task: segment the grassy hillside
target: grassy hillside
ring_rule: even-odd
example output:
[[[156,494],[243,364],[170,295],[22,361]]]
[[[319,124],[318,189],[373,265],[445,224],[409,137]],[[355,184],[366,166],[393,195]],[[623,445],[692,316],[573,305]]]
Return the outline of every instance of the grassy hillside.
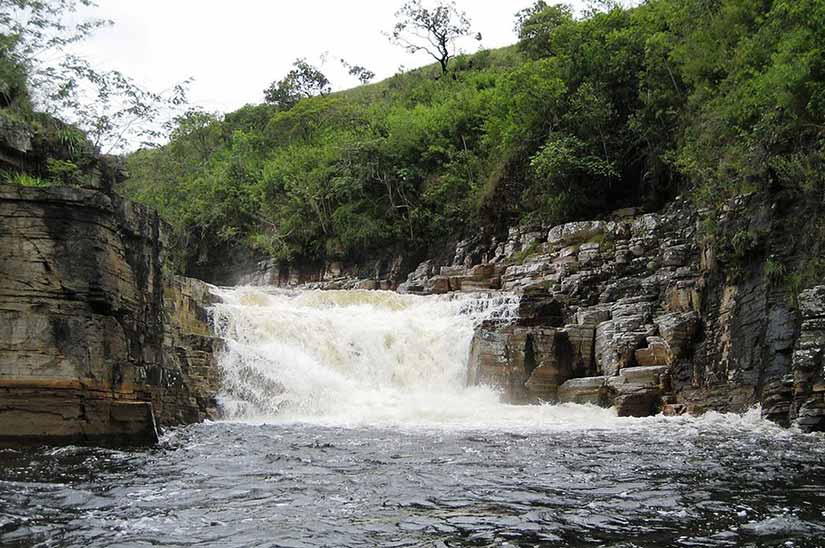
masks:
[[[129,160],[130,178],[122,190],[132,197],[156,207],[178,230],[192,259],[206,249],[243,243],[280,259],[357,258],[391,246],[422,250],[432,242],[500,228],[516,222],[552,223],[591,216],[628,204],[658,205],[684,190],[711,213],[736,194],[771,188],[823,200],[823,157],[825,153],[825,4],[817,0],[649,0],[635,9],[616,8],[575,20],[553,6],[528,18],[517,46],[454,59],[450,73],[442,78],[433,66],[344,92],[306,99],[286,110],[263,104],[245,107],[220,118],[197,112],[182,118],[168,146],[134,153]]]

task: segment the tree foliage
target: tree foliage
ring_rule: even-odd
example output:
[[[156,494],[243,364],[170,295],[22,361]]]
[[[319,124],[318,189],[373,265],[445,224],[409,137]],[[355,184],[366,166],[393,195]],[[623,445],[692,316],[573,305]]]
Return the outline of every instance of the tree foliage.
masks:
[[[658,205],[679,192],[688,192],[712,216],[732,195],[771,188],[825,198],[825,54],[825,6],[819,0],[650,0],[633,9],[608,4],[575,20],[567,8],[538,2],[517,17],[521,40],[518,47],[448,58],[452,78],[442,78],[447,62],[401,74],[386,81],[336,94],[306,93],[286,111],[279,102],[248,107],[220,118],[199,113],[182,119],[171,143],[162,149],[141,151],[130,158],[129,193],[156,206],[201,248],[243,242],[279,258],[356,258],[386,248],[422,249],[435,242],[523,222],[548,224],[590,217],[627,205]],[[469,25],[412,3],[405,14],[420,16],[423,27],[404,25],[398,31],[432,27],[431,21],[451,21],[452,37],[469,34]]]
[[[320,95],[325,95],[331,92],[330,81],[318,68],[310,64],[303,58],[299,58],[293,64],[293,69],[289,71],[285,77],[278,81],[271,84],[264,92],[265,102],[284,110],[291,108],[302,99]]]
[[[552,43],[552,35],[556,29],[573,20],[573,13],[570,6],[563,4],[549,5],[543,0],[537,0],[533,5],[517,13],[516,18],[516,31],[519,38],[518,48],[529,57],[535,59],[555,55]]]
[[[120,71],[100,69],[88,60],[72,53],[69,47],[87,38],[100,28],[112,25],[111,20],[87,19],[76,22],[78,9],[96,5],[90,0],[0,0],[0,104],[10,106],[17,100],[26,111],[33,107],[64,119],[83,130],[95,147],[106,152],[116,151],[141,143],[156,143],[166,137],[164,120],[170,120],[186,103],[187,80],[172,86],[167,92],[155,92],[141,86]]]

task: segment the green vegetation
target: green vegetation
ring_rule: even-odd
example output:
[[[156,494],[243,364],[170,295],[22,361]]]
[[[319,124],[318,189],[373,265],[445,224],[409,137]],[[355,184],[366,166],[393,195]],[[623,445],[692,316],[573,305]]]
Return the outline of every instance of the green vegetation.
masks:
[[[42,188],[52,186],[50,182],[35,176],[23,173],[15,173],[11,174],[7,174],[4,182],[21,186],[27,187]]]
[[[777,286],[786,281],[786,269],[784,265],[773,257],[769,257],[766,261],[764,267],[765,274],[769,283],[773,286]]]
[[[825,4],[818,0],[649,0],[630,10],[610,4],[576,17],[570,8],[538,2],[515,16],[520,43],[510,48],[452,57],[448,49],[434,51],[437,64],[343,92],[330,93],[326,76],[303,60],[266,91],[267,102],[221,116],[195,110],[177,118],[169,145],[135,151],[129,158],[129,178],[121,191],[158,209],[177,229],[191,260],[209,250],[242,243],[279,259],[356,259],[384,249],[421,250],[435,242],[498,230],[517,222],[547,224],[595,216],[626,205],[658,206],[679,192],[688,192],[705,212],[708,228],[730,198],[748,192],[770,190],[825,205]],[[459,37],[473,36],[468,18],[446,3],[441,11],[425,11],[418,2],[409,2],[391,36],[397,43],[414,27],[441,34],[445,47]],[[27,109],[27,65],[16,52],[14,34],[0,35],[0,98],[7,109]],[[64,185],[83,173],[83,157],[63,152],[50,155],[39,176]],[[83,151],[85,145],[64,126],[64,136],[54,136],[67,150]],[[744,233],[729,246],[740,255],[754,245],[752,235]],[[367,83],[372,73],[360,66],[352,73]]]
[[[304,99],[290,107],[248,106],[221,119],[197,112],[182,119],[170,146],[132,155],[128,193],[158,208],[180,228],[210,241],[244,241],[279,258],[359,256],[394,244],[415,248],[485,226],[500,226],[520,219],[550,223],[597,214],[627,203],[659,203],[681,190],[690,189],[700,205],[716,209],[737,194],[779,184],[795,192],[822,186],[823,126],[825,115],[825,83],[822,46],[825,41],[825,6],[815,0],[752,2],[748,0],[651,0],[636,9],[612,8],[574,20],[570,9],[539,3],[518,15],[519,47],[454,58],[447,78],[443,64],[395,76],[387,81],[338,94]]]
[[[185,104],[185,83],[173,86],[169,92],[160,94],[144,89],[120,72],[98,70],[90,62],[69,52],[68,47],[86,38],[111,22],[97,19],[83,20],[76,13],[79,7],[94,6],[92,0],[0,0],[0,142],[11,151],[0,160],[0,181],[8,181],[29,186],[72,185],[101,187],[101,172],[106,171],[99,154],[117,150],[136,140],[149,142],[163,137],[162,121],[165,115]]]

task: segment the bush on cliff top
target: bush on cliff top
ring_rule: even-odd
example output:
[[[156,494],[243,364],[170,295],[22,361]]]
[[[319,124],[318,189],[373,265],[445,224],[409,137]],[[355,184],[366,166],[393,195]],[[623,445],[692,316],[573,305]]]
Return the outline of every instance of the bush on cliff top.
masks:
[[[352,258],[392,246],[421,249],[431,242],[522,221],[552,223],[593,216],[625,204],[645,202],[655,206],[680,191],[689,190],[703,206],[717,207],[732,195],[777,184],[793,192],[822,188],[825,120],[825,5],[817,0],[649,0],[633,10],[615,7],[574,19],[569,11],[540,4],[521,14],[520,46],[456,58],[448,75],[441,77],[436,67],[427,67],[345,92],[305,99],[287,109],[266,105],[249,106],[222,117],[196,111],[180,118],[171,142],[162,148],[140,151],[131,155],[125,193],[155,207],[198,247],[242,241],[277,258]]]

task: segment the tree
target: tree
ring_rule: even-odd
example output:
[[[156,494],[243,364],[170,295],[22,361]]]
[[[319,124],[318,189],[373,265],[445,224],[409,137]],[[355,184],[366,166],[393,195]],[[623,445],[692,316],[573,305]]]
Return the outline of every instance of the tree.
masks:
[[[340,60],[342,66],[347,70],[349,75],[355,77],[362,85],[366,85],[375,77],[375,73],[367,68],[359,65],[352,65],[344,59]]]
[[[331,92],[331,86],[327,77],[317,68],[310,64],[303,58],[299,58],[293,64],[293,69],[282,79],[271,84],[264,92],[266,102],[284,110],[291,109],[300,99],[321,95],[325,95]]]
[[[525,24],[529,19],[547,9],[550,6],[543,0],[537,0],[530,6],[515,13],[515,21],[514,30],[516,35],[520,35]]]
[[[519,39],[518,48],[529,57],[533,59],[555,55],[552,44],[552,36],[556,29],[573,20],[573,12],[569,5],[560,4],[549,6],[542,0],[537,0],[532,6],[520,11],[516,15],[516,29]]]
[[[91,0],[0,0],[0,62],[2,75],[15,78],[0,86],[4,104],[11,104],[15,96],[30,95],[35,107],[65,119],[85,132],[97,149],[112,152],[142,142],[153,142],[164,136],[163,119],[172,117],[185,105],[188,80],[173,86],[167,92],[154,92],[144,88],[119,71],[100,70],[87,60],[71,53],[68,47],[89,37],[98,29],[111,25],[111,21],[91,18],[73,24],[78,8],[96,6]]]
[[[423,6],[421,0],[409,0],[396,14],[397,21],[390,35],[390,41],[404,48],[410,53],[425,52],[435,59],[441,67],[442,75],[447,73],[449,62],[457,53],[456,40],[471,35],[471,23],[465,13],[458,10],[454,2],[438,4],[434,9],[428,9]],[[477,33],[474,38],[481,41],[481,34]]]

